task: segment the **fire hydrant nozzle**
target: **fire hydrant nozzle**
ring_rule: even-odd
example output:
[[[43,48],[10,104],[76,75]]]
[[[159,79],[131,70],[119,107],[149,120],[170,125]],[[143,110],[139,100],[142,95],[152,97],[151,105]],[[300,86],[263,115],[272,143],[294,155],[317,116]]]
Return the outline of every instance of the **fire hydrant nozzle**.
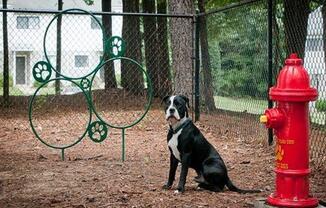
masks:
[[[266,115],[261,115],[260,118],[260,122],[263,123],[267,123],[268,119]]]
[[[274,109],[268,109],[264,112],[266,113],[260,117],[260,122],[265,124],[267,128],[276,128],[280,127],[283,123],[285,119],[284,113],[280,109],[276,108],[272,108]]]
[[[276,86],[270,88],[269,97],[271,100],[276,101],[276,107],[266,110],[264,114],[260,117],[260,121],[265,124],[267,128],[273,128],[276,137],[275,160],[275,171],[276,175],[275,186],[275,191],[268,197],[267,202],[273,206],[282,207],[316,207],[319,201],[309,195],[309,175],[310,171],[309,166],[309,111],[308,101],[316,100],[318,95],[317,90],[311,87],[309,81],[309,75],[302,65],[302,59],[299,59],[296,54],[291,54],[285,62],[285,65],[279,74]]]

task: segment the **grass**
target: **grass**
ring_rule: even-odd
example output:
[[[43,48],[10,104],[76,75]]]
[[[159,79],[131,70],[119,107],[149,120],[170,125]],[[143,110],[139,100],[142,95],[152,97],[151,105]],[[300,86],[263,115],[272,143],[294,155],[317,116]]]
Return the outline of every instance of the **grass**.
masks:
[[[237,112],[243,112],[260,115],[264,113],[265,109],[267,109],[267,102],[266,100],[262,100],[246,98],[234,98],[228,97],[216,96],[214,97],[216,106],[219,109],[227,110]],[[326,114],[322,112],[318,112],[310,109],[310,118],[312,123],[318,124],[325,125],[326,119]]]
[[[25,94],[18,88],[16,87],[9,87],[9,92],[10,96],[21,96]],[[3,88],[0,88],[0,96],[4,95],[3,94]]]
[[[268,105],[266,100],[260,100],[248,98],[234,98],[218,96],[214,96],[216,107],[220,109],[232,111],[241,112],[245,112],[253,114],[263,114]]]

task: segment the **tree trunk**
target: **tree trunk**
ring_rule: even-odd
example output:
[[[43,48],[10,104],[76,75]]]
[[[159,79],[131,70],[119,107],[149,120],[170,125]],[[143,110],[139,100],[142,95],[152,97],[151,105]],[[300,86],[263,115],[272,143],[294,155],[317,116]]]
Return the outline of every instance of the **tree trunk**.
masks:
[[[157,43],[158,53],[157,57],[159,65],[159,74],[157,82],[158,90],[157,95],[162,98],[165,96],[170,94],[172,90],[172,86],[170,70],[169,55],[168,41],[167,22],[167,18],[165,17],[157,17],[157,32],[158,30]],[[167,7],[166,0],[157,0],[157,12],[161,14],[166,14],[167,10]]]
[[[125,56],[129,58],[133,59],[139,63],[142,63],[141,43],[140,22],[140,18],[136,16],[124,16],[123,21],[122,36],[126,43],[126,49]],[[126,61],[121,61],[121,84],[124,89],[133,93],[137,94],[143,91],[144,87],[143,82],[143,75],[137,67],[136,65]],[[128,12],[139,13],[139,0],[123,0],[123,12]]]
[[[204,87],[203,89],[206,107],[208,111],[208,112],[212,112],[216,111],[216,108],[214,98],[214,94],[212,82],[212,76],[210,58],[208,42],[207,27],[206,16],[201,16],[199,20],[200,20],[200,38],[202,63],[204,79]],[[205,0],[198,0],[198,5],[200,14],[205,12]]]
[[[60,77],[61,67],[61,60],[62,52],[61,41],[61,37],[62,15],[59,15],[57,19],[57,28],[56,51],[56,70],[60,73],[56,73],[56,78]],[[56,80],[55,83],[55,94],[58,95],[60,94],[60,80]],[[63,8],[63,2],[62,0],[58,0],[58,9],[60,12]]]
[[[159,89],[158,82],[159,76],[158,65],[157,52],[158,54],[157,38],[158,34],[157,33],[156,21],[156,17],[143,17],[144,28],[144,32],[145,54],[145,60],[147,71],[152,82],[153,88],[153,95],[157,97]],[[146,13],[155,13],[155,1],[151,0],[143,0],[143,12]]]
[[[305,43],[307,32],[307,26],[309,11],[309,0],[284,0],[284,23],[286,40],[287,54],[288,55],[291,53],[297,53],[300,58],[304,58]]]
[[[182,94],[192,99],[192,90],[193,62],[192,58],[193,54],[192,48],[193,50],[192,34],[193,32],[192,19],[186,18],[172,18],[170,22],[171,39],[172,53],[172,65],[174,72],[174,92],[177,94]],[[194,9],[193,0],[169,0],[169,10],[171,14],[194,14]]]
[[[9,58],[8,39],[7,20],[7,12],[3,12],[3,61],[3,94],[4,106],[7,107],[9,106],[9,63]],[[3,9],[7,9],[7,0],[3,0],[2,2],[3,6]]]
[[[114,66],[113,62],[111,62],[109,63],[104,65],[104,75],[105,89],[116,88],[117,86],[117,84],[115,74]],[[105,37],[106,35],[106,39],[109,39],[112,35],[112,25],[111,16],[109,15],[102,15],[102,21]],[[111,0],[102,0],[102,11],[105,12],[111,12]],[[103,60],[105,61],[109,59],[109,57],[107,53],[104,53],[103,56]]]

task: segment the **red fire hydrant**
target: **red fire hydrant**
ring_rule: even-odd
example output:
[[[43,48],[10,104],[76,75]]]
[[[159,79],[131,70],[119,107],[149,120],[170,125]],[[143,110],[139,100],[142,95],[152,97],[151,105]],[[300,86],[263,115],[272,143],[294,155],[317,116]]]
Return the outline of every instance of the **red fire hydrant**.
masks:
[[[273,128],[277,139],[276,147],[275,151],[276,155],[276,166],[275,170],[276,174],[276,183],[275,192],[268,197],[267,202],[271,205],[281,207],[316,207],[318,204],[318,199],[309,197],[309,175],[310,171],[309,166],[309,124],[308,105],[309,101],[317,100],[318,95],[317,90],[310,87],[309,77],[307,72],[302,65],[302,59],[299,59],[296,54],[292,54],[285,60],[285,64],[278,77],[276,86],[270,88],[269,95],[270,99],[276,102],[276,107],[265,111],[265,114],[260,117],[260,121],[265,124],[267,128]]]

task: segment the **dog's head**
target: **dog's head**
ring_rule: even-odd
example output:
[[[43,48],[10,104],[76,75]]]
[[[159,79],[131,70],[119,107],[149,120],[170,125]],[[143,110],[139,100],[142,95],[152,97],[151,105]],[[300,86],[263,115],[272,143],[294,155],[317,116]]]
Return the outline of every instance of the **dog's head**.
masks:
[[[165,105],[165,116],[166,120],[170,122],[170,124],[177,122],[186,117],[188,117],[189,100],[186,96],[180,95],[175,95],[171,96],[167,96],[163,99],[162,103],[163,101]]]

